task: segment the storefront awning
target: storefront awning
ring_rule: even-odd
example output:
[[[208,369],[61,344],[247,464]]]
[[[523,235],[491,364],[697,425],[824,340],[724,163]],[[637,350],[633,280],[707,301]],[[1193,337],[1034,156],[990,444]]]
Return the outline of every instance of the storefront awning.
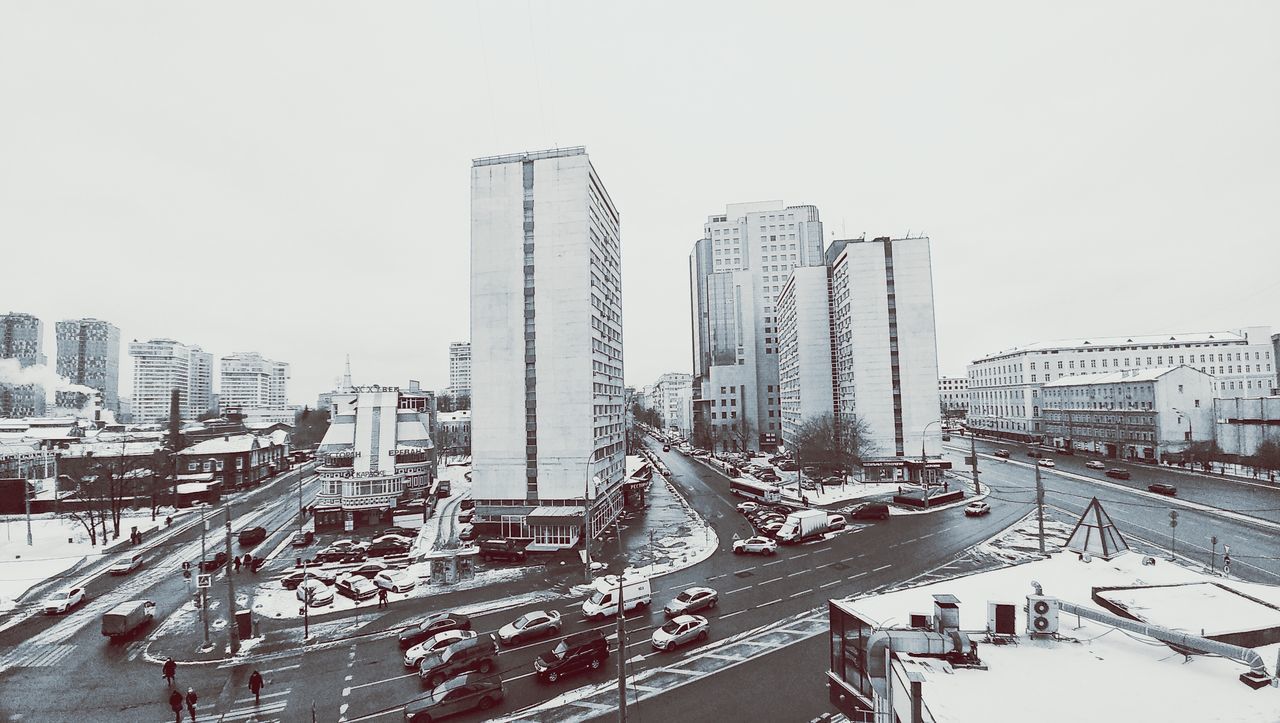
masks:
[[[581,525],[585,508],[576,506],[544,506],[536,508],[527,514],[526,523],[531,526],[572,525]]]

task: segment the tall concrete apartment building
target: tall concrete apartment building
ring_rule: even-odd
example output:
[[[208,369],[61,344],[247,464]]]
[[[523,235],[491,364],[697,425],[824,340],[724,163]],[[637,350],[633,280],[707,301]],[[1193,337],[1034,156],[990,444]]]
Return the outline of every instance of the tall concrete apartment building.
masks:
[[[16,312],[0,315],[0,359],[16,359],[20,368],[45,365],[48,361],[43,352],[43,322],[33,315]],[[37,384],[17,384],[0,381],[0,417],[16,418],[42,416],[46,413],[46,393],[44,388]]]
[[[454,397],[463,396],[469,396],[471,392],[472,354],[470,342],[451,342],[449,350],[449,395]]]
[[[873,457],[866,466],[874,477],[902,477],[907,462],[918,461],[922,450],[930,458],[942,455],[930,241],[924,237],[897,239],[884,238],[834,241],[825,253],[827,268],[796,268],[779,298],[778,330],[781,341],[780,381],[784,435],[793,434],[805,419],[831,413],[844,422],[860,420],[867,426]]]
[[[724,213],[707,217],[702,238],[696,242],[690,256],[690,277],[693,342],[693,425],[695,438],[729,440],[751,449],[777,446],[781,433],[776,305],[778,295],[793,268],[823,265],[823,229],[816,206],[787,206],[781,200],[727,205]]]
[[[566,548],[576,544],[584,530],[592,538],[622,511],[625,453],[620,234],[618,212],[584,149],[577,147],[476,159],[472,167],[471,292],[473,494],[478,526],[495,534],[533,540],[534,549]]]
[[[969,426],[999,437],[1034,442],[1045,437],[1040,400],[1043,384],[1072,376],[1152,369],[1186,365],[1213,376],[1212,392],[1215,399],[1257,398],[1271,395],[1277,380],[1275,349],[1269,327],[1261,326],[1236,330],[1063,340],[1035,343],[994,353],[974,361],[968,367],[970,406],[967,418]]]
[[[221,412],[234,407],[249,415],[258,411],[284,412],[288,404],[287,385],[289,377],[289,364],[268,359],[256,352],[239,352],[220,358],[220,381],[219,404]]]
[[[181,414],[184,419],[193,420],[210,409],[212,404],[212,354],[202,351],[199,346],[188,346],[171,339],[153,339],[145,342],[132,341],[129,345],[129,353],[134,359],[133,417],[136,423],[143,424],[161,423],[168,419],[170,391],[178,389]]]
[[[58,321],[55,326],[57,350],[56,372],[74,383],[94,388],[100,392],[103,406],[118,415],[120,411],[119,396],[120,330],[110,322],[89,318]],[[58,407],[80,408],[87,402],[83,393],[58,391],[54,397]]]
[[[654,397],[665,428],[677,430],[681,435],[689,435],[691,428],[691,405],[692,375],[687,373],[671,372],[661,375],[654,387]]]

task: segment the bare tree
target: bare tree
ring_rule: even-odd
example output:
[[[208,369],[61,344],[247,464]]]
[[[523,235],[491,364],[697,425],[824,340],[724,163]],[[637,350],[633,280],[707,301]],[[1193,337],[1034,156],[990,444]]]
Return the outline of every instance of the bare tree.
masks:
[[[845,419],[839,418],[830,412],[805,419],[790,439],[785,440],[789,447],[795,451],[798,460],[805,464],[841,470],[850,475],[854,468],[860,468],[865,459],[875,454],[876,447],[871,440],[869,426],[866,421],[855,416]]]
[[[745,451],[749,449],[755,432],[755,426],[751,419],[743,415],[732,421],[728,428],[730,438],[737,446],[738,451]]]

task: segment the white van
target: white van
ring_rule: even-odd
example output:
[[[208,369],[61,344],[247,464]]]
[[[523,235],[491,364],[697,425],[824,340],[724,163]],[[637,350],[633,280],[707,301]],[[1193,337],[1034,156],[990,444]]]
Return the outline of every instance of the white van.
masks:
[[[583,614],[590,619],[600,618],[617,615],[619,611],[619,576],[610,575],[596,579],[593,591],[589,598],[582,603]],[[639,607],[647,607],[651,602],[651,588],[650,581],[647,577],[632,575],[621,577],[621,599],[623,613]]]
[[[110,575],[123,575],[127,574],[141,565],[143,556],[143,552],[136,552],[112,564],[109,568]]]

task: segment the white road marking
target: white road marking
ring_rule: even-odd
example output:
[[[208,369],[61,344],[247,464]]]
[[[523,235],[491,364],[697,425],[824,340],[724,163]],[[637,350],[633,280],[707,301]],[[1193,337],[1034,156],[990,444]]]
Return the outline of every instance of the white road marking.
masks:
[[[788,598],[793,598],[812,593],[813,592],[812,588],[791,594]]]
[[[800,570],[789,574],[785,577],[791,577],[810,572],[810,570],[804,569],[806,570]]]
[[[750,589],[751,586],[746,586],[739,588],[728,591],[722,594],[726,595],[735,593]]]
[[[761,608],[777,603],[782,602],[782,598],[774,600],[756,606],[756,609]]]
[[[853,580],[868,574],[866,571],[851,575],[846,578],[848,580]]]
[[[744,609],[721,615],[718,619],[724,619],[746,612],[746,610]]]
[[[843,581],[838,579],[819,586],[819,589],[833,586],[838,584]]]
[[[889,568],[893,565],[889,564],[887,564],[873,569],[872,572],[878,572]]]

